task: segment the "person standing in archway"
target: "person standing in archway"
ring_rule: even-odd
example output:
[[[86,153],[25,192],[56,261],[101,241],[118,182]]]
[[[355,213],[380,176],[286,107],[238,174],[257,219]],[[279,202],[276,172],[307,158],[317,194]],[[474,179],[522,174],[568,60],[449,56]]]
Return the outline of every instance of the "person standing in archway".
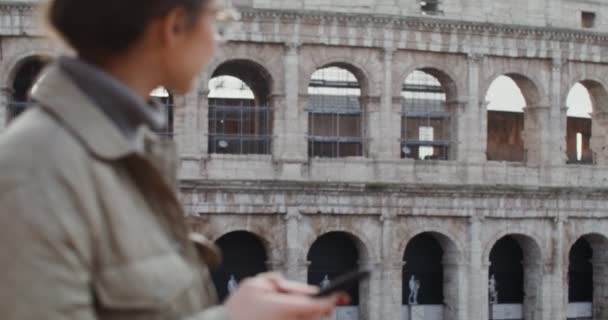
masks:
[[[317,299],[309,297],[319,289],[290,282],[275,274],[267,274],[243,281],[224,306],[218,306],[208,269],[218,259],[213,247],[202,235],[189,233],[176,191],[173,148],[152,132],[166,126],[161,110],[147,99],[152,89],[163,86],[179,94],[187,92],[214,52],[217,21],[222,12],[216,0],[50,0],[46,17],[52,28],[76,53],[76,58],[62,57],[46,70],[30,94],[37,105],[23,114],[0,136],[0,148],[11,151],[0,153],[0,310],[3,320],[44,319],[114,320],[118,319],[173,320],[316,320],[332,312],[342,296]]]

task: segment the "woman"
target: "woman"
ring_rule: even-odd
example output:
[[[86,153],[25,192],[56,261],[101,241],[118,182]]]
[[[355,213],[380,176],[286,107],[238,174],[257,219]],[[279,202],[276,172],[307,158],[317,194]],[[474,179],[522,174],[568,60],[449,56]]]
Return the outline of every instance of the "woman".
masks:
[[[213,54],[216,18],[221,10],[215,0],[50,0],[47,14],[51,27],[77,54],[77,58],[61,58],[46,70],[30,94],[37,105],[14,121],[0,138],[0,261],[0,316],[3,320],[24,319],[136,319],[263,320],[318,319],[331,312],[342,296],[319,299],[309,298],[318,289],[286,281],[274,273],[246,280],[223,306],[214,306],[216,297],[207,266],[217,262],[213,247],[199,234],[189,234],[176,194],[170,161],[171,150],[151,131],[164,127],[163,118],[158,108],[146,102],[149,94],[155,87],[164,86],[177,93],[185,93]]]

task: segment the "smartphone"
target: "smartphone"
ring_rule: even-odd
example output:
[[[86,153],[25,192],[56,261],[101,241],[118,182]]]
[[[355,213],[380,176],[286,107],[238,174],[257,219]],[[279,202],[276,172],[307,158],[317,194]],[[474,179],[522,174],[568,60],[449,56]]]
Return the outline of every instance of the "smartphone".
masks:
[[[318,298],[329,296],[334,293],[341,292],[346,292],[357,285],[363,280],[369,278],[371,274],[371,270],[358,270],[340,276],[334,279],[328,287],[322,288],[320,292],[313,297]]]

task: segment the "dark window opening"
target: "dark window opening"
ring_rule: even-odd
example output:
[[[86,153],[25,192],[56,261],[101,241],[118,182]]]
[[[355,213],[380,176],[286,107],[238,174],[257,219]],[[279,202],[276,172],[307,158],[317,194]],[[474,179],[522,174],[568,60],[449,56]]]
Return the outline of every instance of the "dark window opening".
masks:
[[[31,104],[29,97],[30,90],[37,80],[42,70],[47,63],[41,58],[32,58],[25,62],[18,70],[14,79],[12,88],[13,90],[12,99],[8,105],[8,118],[9,122],[13,120],[28,108]]]
[[[570,252],[569,259],[568,277],[569,287],[569,302],[593,302],[593,267],[591,261],[593,257],[593,251],[588,241],[581,237],[573,246]]]
[[[238,282],[246,278],[268,271],[266,263],[268,259],[264,245],[256,235],[243,231],[228,233],[215,242],[221,250],[223,259],[222,263],[217,270],[212,272],[212,278],[217,290],[219,301],[224,301],[229,294],[228,285],[232,277]]]
[[[423,14],[433,15],[442,14],[443,12],[439,9],[440,1],[438,0],[420,0],[420,7]]]
[[[595,26],[596,18],[596,14],[595,12],[591,12],[583,11],[581,14],[581,23],[583,28],[594,28]]]
[[[443,257],[443,250],[437,240],[431,235],[426,233],[415,237],[411,241],[407,246],[404,256],[402,291],[403,292],[402,301],[402,305],[408,305],[411,291],[409,285],[413,275],[414,280],[419,281],[420,289],[418,296],[418,304],[425,305],[440,305],[444,303],[444,278],[442,261]]]
[[[523,252],[518,242],[513,237],[507,236],[498,241],[493,248],[490,254],[490,264],[489,277],[495,276],[496,289],[498,293],[498,304],[523,304],[524,298],[524,285]]]
[[[326,277],[330,281],[335,278],[346,273],[358,269],[358,264],[359,256],[357,248],[351,236],[341,232],[332,232],[322,236],[313,243],[307,256],[307,259],[310,263],[307,280],[309,284],[320,286]],[[356,286],[348,291],[352,301],[350,305],[359,305],[359,288]]]

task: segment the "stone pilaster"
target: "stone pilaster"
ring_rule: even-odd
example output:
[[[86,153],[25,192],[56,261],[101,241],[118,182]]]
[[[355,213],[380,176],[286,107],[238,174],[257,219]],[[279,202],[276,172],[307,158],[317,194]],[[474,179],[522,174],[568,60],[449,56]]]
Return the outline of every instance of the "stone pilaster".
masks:
[[[592,118],[593,120],[592,131],[592,135],[590,145],[594,155],[594,162],[598,165],[604,166],[608,164],[608,111],[594,111]]]
[[[400,143],[399,143],[401,128],[401,112],[395,114],[393,106],[393,94],[392,90],[393,86],[393,60],[395,48],[384,48],[384,64],[383,69],[384,73],[383,82],[383,92],[380,101],[381,105],[376,121],[369,124],[378,128],[371,129],[369,133],[378,133],[371,137],[377,147],[375,156],[384,160],[396,160],[400,158]]]
[[[487,282],[488,284],[489,261],[483,261],[481,239],[481,233],[482,217],[478,216],[475,213],[469,220],[468,235],[469,259],[468,278],[469,276],[468,289],[468,319],[473,320],[484,320],[488,319],[489,304]]]
[[[552,312],[546,312],[550,319],[565,319],[567,310],[568,298],[568,278],[567,274],[568,270],[567,261],[564,261],[566,256],[564,253],[564,236],[565,238],[564,229],[565,217],[557,217],[554,222],[553,242],[555,247],[554,251],[553,262],[550,285],[552,289],[550,293],[551,305],[546,307]]]
[[[4,130],[8,123],[10,115],[9,108],[9,104],[11,100],[11,95],[12,89],[8,87],[4,87],[0,88],[0,132]]]
[[[481,63],[484,58],[481,54],[472,53],[467,56],[468,70],[468,103],[465,111],[460,120],[466,129],[463,133],[463,143],[461,146],[462,152],[459,152],[457,161],[466,161],[474,163],[482,163],[486,161],[487,131],[487,125],[483,125],[487,122],[487,111],[484,104],[480,101],[481,95],[479,91],[480,85],[480,80]]]
[[[550,156],[549,148],[551,143],[550,136],[547,130],[550,114],[550,107],[538,105],[539,106],[529,106],[524,109],[524,131],[522,135],[524,143],[525,153],[525,160],[528,165],[533,166],[541,166],[545,164]]]
[[[299,262],[302,248],[300,248],[299,233],[299,224],[302,217],[297,207],[288,207],[287,214],[285,217],[286,226],[285,231],[286,250],[285,255],[286,267],[286,277],[290,279],[302,281],[306,281],[306,279],[301,279],[299,268]]]
[[[299,162],[306,161],[307,157],[307,123],[305,119],[307,115],[299,106],[300,102],[299,91],[299,69],[300,45],[297,43],[289,43],[286,47],[286,51],[284,59],[285,68],[285,95],[281,102],[275,104],[274,135],[274,142],[273,154],[276,159],[286,162]]]
[[[382,225],[382,261],[383,259],[381,274],[382,288],[380,305],[381,315],[381,319],[386,320],[393,318],[402,318],[396,316],[401,314],[402,304],[402,289],[401,285],[395,285],[402,283],[402,274],[403,262],[394,255],[393,242],[395,238],[394,229],[395,216],[391,211],[386,211],[380,218]]]
[[[562,83],[562,71],[564,67],[565,60],[558,57],[553,60],[551,71],[551,81],[550,86],[551,104],[548,116],[548,124],[546,128],[548,135],[549,148],[547,151],[547,156],[543,161],[545,165],[552,166],[558,166],[566,163],[566,134],[567,130],[566,125],[567,109],[563,107],[561,81]]]
[[[204,88],[200,88],[198,92],[198,112],[197,116],[200,132],[198,133],[200,137],[198,147],[199,153],[203,155],[208,155],[209,151],[209,111],[209,104],[208,97],[210,92],[208,87],[208,83],[204,84]]]
[[[466,119],[467,121],[467,101],[447,101],[447,108],[450,115],[450,142],[451,140],[449,155],[449,160],[460,160],[466,158],[467,154],[465,149],[468,144],[466,140],[467,130]]]

